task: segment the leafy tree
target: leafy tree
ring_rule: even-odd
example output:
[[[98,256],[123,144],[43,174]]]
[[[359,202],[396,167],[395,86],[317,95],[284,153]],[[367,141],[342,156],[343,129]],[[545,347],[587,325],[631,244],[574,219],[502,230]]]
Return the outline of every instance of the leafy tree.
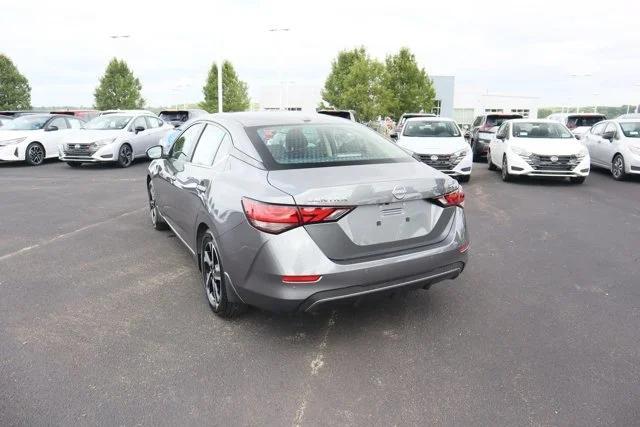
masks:
[[[246,83],[240,80],[232,64],[228,61],[224,61],[222,66],[223,106],[223,111],[227,112],[240,111],[245,111],[249,109],[251,104]],[[200,105],[203,109],[212,112],[218,112],[218,71],[217,64],[214,63],[209,72],[207,80],[203,88],[204,100]]]
[[[27,78],[20,73],[9,57],[0,53],[0,109],[7,110],[21,110],[30,109],[31,95],[30,96],[31,88]]]
[[[364,47],[360,47],[349,51],[341,51],[333,62],[331,71],[325,82],[322,94],[323,102],[320,106],[325,108],[325,102],[338,109],[354,109],[362,121],[369,121],[374,119],[381,113],[382,103],[385,96],[385,89],[382,84],[385,71],[384,65],[378,61],[369,57]]]
[[[108,65],[106,69],[105,74],[101,77],[100,82],[94,93],[95,103],[95,107],[100,110],[115,109],[135,109],[144,107],[145,100],[141,96],[141,84],[138,78],[135,77],[124,60],[120,60],[113,58]]]
[[[386,68],[383,81],[386,95],[383,108],[385,114],[398,119],[404,112],[430,112],[434,105],[436,93],[431,80],[423,68],[419,67],[413,53],[407,48],[403,46],[397,54],[387,56],[385,63]]]

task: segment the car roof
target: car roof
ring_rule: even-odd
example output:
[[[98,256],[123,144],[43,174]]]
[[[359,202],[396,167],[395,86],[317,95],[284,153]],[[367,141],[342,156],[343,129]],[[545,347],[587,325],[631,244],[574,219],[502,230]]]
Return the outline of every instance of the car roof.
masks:
[[[432,113],[404,113],[400,116],[403,117],[411,118],[416,117],[436,117],[436,115]],[[409,116],[414,116],[412,117],[407,117]]]
[[[310,123],[317,124],[344,124],[349,122],[342,118],[329,115],[314,113],[279,111],[267,111],[263,112],[241,112],[219,113],[204,115],[197,118],[198,120],[231,121],[245,127]]]
[[[633,117],[614,119],[606,120],[620,123],[638,123],[640,120],[640,115],[639,113],[638,117],[633,118]]]
[[[119,113],[126,114],[147,114],[155,116],[156,115],[152,112],[147,110],[137,109],[128,109],[130,110],[124,109],[123,110],[117,109],[114,109],[110,110],[106,110],[99,112],[103,115],[108,113],[113,114]]]
[[[558,122],[554,120],[548,119],[529,119],[524,118],[520,119],[516,119],[508,120],[508,122],[521,123],[537,123],[544,124],[542,123],[554,124],[558,124]]]
[[[416,117],[411,117],[406,119],[407,122],[412,121],[444,121],[455,122],[453,119],[444,117],[434,116],[420,116]]]

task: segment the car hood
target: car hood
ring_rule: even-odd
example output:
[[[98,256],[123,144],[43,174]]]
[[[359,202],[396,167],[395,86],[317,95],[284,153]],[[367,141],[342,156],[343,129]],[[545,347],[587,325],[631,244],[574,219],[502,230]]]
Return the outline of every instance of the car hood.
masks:
[[[582,144],[573,138],[569,139],[537,138],[514,138],[511,143],[511,147],[515,146],[520,147],[532,153],[543,155],[569,155],[576,154],[581,151],[584,147]]]
[[[33,136],[37,132],[42,132],[42,130],[4,130],[0,132],[0,141],[8,140],[13,139],[25,137],[29,137]]]
[[[65,137],[65,142],[71,144],[86,143],[90,143],[101,140],[105,139],[116,138],[124,135],[128,132],[121,130],[86,130],[82,129],[70,133],[66,139]]]
[[[463,137],[453,137],[449,138],[435,137],[402,137],[397,142],[398,146],[419,154],[451,154],[456,152],[465,148],[469,148],[469,144],[465,141]]]

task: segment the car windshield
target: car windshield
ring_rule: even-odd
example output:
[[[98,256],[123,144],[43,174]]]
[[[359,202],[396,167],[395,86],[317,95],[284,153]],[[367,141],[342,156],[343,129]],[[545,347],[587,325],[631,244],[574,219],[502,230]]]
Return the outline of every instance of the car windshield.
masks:
[[[459,137],[461,135],[457,126],[453,121],[437,121],[415,120],[411,120],[406,122],[403,132],[403,136],[410,137]]]
[[[501,126],[503,122],[509,120],[522,118],[522,116],[520,115],[488,115],[486,121],[484,128],[489,128],[497,126]]]
[[[640,122],[627,122],[625,123],[620,123],[620,125],[625,136],[629,138],[640,138]]]
[[[16,118],[5,125],[4,128],[12,130],[38,130],[43,128],[46,123],[50,118],[50,116],[46,116],[25,115]]]
[[[124,129],[132,118],[132,116],[117,115],[113,114],[106,115],[100,116],[93,119],[84,125],[84,129],[95,130],[117,130]]]
[[[188,111],[162,111],[159,115],[160,119],[166,122],[186,122],[188,119]]]
[[[566,124],[569,129],[573,129],[579,127],[591,127],[597,123],[601,121],[606,120],[606,116],[569,116],[567,120],[567,124]]]
[[[409,162],[413,159],[403,150],[374,131],[363,126],[343,124],[309,124],[305,125],[282,125],[246,128],[247,134],[260,154],[268,169],[281,169],[302,168],[379,163]]]
[[[559,138],[564,139],[570,139],[575,137],[562,125],[558,123],[523,122],[513,122],[513,136],[519,138],[550,138],[555,139]]]

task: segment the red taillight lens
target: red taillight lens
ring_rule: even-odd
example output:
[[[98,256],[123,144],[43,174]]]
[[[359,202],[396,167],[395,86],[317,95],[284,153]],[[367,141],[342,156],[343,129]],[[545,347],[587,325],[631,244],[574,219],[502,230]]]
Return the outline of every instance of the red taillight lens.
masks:
[[[295,275],[297,276],[290,275],[282,276],[282,282],[286,284],[308,284],[317,283],[321,279],[322,275]]]
[[[241,202],[247,218],[254,227],[262,231],[274,234],[278,234],[291,229],[302,225],[323,222],[337,221],[353,209],[352,208],[340,207],[320,207],[272,204],[261,202],[244,197]]]
[[[457,189],[441,196],[436,199],[443,207],[456,206],[464,207],[465,194],[461,186],[457,188]]]

